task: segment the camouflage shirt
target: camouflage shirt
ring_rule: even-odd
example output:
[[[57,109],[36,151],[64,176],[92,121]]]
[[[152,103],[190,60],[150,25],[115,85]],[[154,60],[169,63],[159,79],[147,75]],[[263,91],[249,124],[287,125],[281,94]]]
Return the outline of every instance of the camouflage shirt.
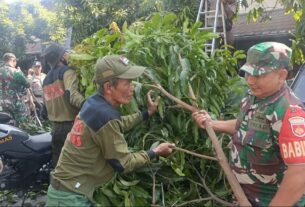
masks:
[[[28,76],[29,82],[30,80],[31,88],[36,99],[39,103],[43,103],[43,90],[42,85],[43,81],[46,76],[46,74],[42,73],[39,76],[35,75],[35,74],[31,76]]]
[[[262,100],[255,97],[250,94],[241,101],[241,112],[237,120],[236,128],[236,132],[233,137],[233,146],[231,151],[230,162],[232,169],[243,189],[246,195],[253,206],[268,206],[278,189],[284,175],[287,166],[284,161],[280,151],[279,142],[279,134],[281,131],[283,119],[287,110],[296,105],[303,105],[286,84],[278,92],[273,95]],[[304,206],[305,199],[300,200]]]
[[[29,113],[27,108],[25,104],[21,98],[25,95],[26,89],[30,87],[29,83],[22,72],[15,69],[8,65],[4,65],[4,66],[0,68],[0,100],[1,106],[3,111],[9,112],[16,122],[17,126],[27,123],[29,118]]]

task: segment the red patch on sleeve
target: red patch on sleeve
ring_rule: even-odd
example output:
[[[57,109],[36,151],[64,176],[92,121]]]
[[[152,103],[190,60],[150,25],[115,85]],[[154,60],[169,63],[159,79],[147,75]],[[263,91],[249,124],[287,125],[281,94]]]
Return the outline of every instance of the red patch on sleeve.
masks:
[[[82,145],[82,136],[84,125],[82,121],[77,117],[76,118],[74,122],[74,124],[71,131],[69,135],[70,139],[70,141],[74,146],[79,147]]]
[[[58,82],[54,83],[50,85],[44,87],[43,90],[45,100],[48,101],[52,100],[61,96],[64,94],[64,91],[62,87],[62,83]]]
[[[286,164],[294,164],[305,163],[305,113],[303,109],[297,106],[293,106],[288,109],[283,120],[282,126],[279,137],[279,145],[281,153],[283,159]]]

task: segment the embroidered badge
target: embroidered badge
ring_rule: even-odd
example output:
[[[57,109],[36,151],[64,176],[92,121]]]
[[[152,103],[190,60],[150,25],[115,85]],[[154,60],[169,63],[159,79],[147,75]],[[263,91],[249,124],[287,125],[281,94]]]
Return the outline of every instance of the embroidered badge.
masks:
[[[123,64],[127,66],[129,63],[129,59],[124,56],[122,56],[121,55],[120,60]]]
[[[82,146],[82,134],[84,126],[83,122],[79,119],[78,120],[77,116],[74,122],[74,124],[71,131],[69,135],[70,137],[70,141],[75,147],[79,147]]]
[[[298,137],[302,137],[305,136],[305,119],[302,117],[291,117],[293,118],[289,118],[288,120],[290,123],[291,129],[293,134]]]

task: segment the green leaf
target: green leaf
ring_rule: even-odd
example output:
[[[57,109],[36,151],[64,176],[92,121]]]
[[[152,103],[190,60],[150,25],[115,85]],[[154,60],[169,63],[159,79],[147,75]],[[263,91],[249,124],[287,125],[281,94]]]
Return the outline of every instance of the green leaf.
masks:
[[[124,186],[128,187],[136,185],[141,181],[139,180],[127,181],[121,178],[119,178],[119,182],[121,182]]]
[[[172,168],[176,173],[177,174],[180,176],[185,176],[185,175],[180,168],[176,167],[172,167]]]
[[[143,198],[149,198],[151,197],[149,193],[142,188],[138,186],[133,186],[130,188],[130,192],[136,197]]]
[[[87,54],[71,54],[70,57],[75,60],[82,61],[90,61],[96,59],[94,56]]]

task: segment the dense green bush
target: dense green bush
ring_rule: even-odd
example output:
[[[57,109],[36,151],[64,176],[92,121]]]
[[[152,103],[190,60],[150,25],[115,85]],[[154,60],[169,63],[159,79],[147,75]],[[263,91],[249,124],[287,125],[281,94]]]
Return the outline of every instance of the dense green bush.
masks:
[[[72,56],[72,65],[78,69],[81,80],[81,87],[85,95],[89,96],[97,90],[93,82],[94,67],[97,58],[110,54],[123,54],[137,64],[146,66],[150,75],[170,93],[186,102],[208,110],[215,116],[234,115],[232,102],[226,101],[229,93],[233,93],[234,85],[240,81],[236,73],[236,67],[238,59],[244,58],[244,54],[239,51],[233,53],[228,50],[219,50],[210,57],[203,50],[203,45],[216,35],[215,34],[198,31],[199,24],[190,25],[186,18],[182,23],[177,16],[171,13],[164,15],[157,13],[146,21],[137,22],[129,26],[124,25],[122,31],[102,29],[75,47],[75,52]],[[159,162],[140,169],[133,173],[118,175],[110,182],[98,190],[96,194],[97,201],[104,205],[111,204],[115,206],[147,206],[154,204],[165,206],[178,205],[186,205],[211,206],[213,203],[203,186],[202,179],[206,182],[212,192],[226,200],[230,199],[231,191],[217,162],[189,156],[181,152],[177,151],[166,159],[160,158]],[[192,120],[190,112],[181,109],[168,99],[163,97],[157,114],[147,122],[138,126],[125,137],[132,151],[148,149],[159,142],[168,141],[175,142],[177,146],[199,153],[213,156],[213,151],[211,143],[207,137],[206,133],[198,129]],[[142,76],[135,84],[135,99],[128,106],[121,108],[123,115],[145,108],[146,102],[145,95],[153,83],[148,79]],[[228,137],[221,135],[220,141],[226,150],[226,145],[228,141]],[[197,100],[193,100],[190,94],[190,87],[193,91]],[[163,95],[156,91],[155,95]],[[225,102],[231,103],[225,107]]]

